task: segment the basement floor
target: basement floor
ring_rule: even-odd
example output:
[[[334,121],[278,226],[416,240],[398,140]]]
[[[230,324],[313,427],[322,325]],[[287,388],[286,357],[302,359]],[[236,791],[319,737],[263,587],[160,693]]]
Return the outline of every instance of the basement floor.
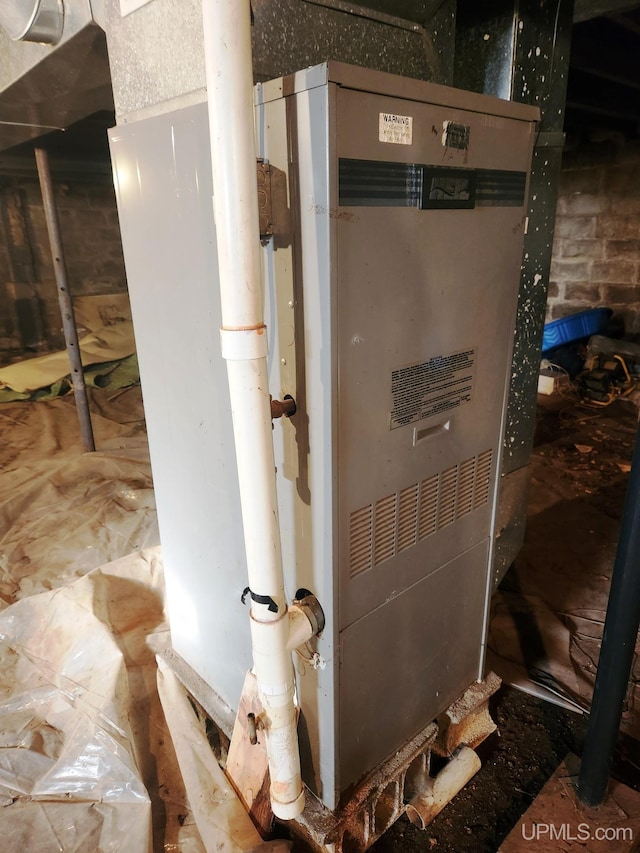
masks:
[[[568,753],[581,754],[586,725],[580,709],[588,706],[606,608],[607,595],[636,428],[637,407],[621,401],[604,410],[588,408],[563,397],[540,406],[534,456],[526,543],[495,598],[490,642],[497,672],[516,668],[537,683],[550,687],[574,712],[503,685],[491,705],[499,731],[479,747],[483,768],[424,832],[416,829],[404,817],[374,846],[373,851],[439,851],[445,853],[497,851],[509,833],[523,821],[523,815]],[[81,455],[72,400],[1,405],[0,409],[0,611],[15,601],[71,584],[102,563],[157,544],[157,532],[139,388],[109,398],[104,393],[92,392],[92,404],[100,452],[91,456]],[[200,851],[192,818],[181,794],[161,783],[151,805],[156,850]],[[640,791],[639,663],[635,665],[613,774],[626,784]],[[77,543],[59,533],[64,500],[75,514]],[[8,683],[2,687],[3,703],[11,688]]]

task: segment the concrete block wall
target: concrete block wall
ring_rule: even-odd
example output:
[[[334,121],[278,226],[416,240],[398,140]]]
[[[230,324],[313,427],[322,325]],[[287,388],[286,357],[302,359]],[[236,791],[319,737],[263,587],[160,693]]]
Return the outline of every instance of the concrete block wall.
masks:
[[[73,296],[121,292],[126,292],[127,288],[119,226],[113,187],[110,181],[99,179],[91,183],[85,180],[61,181],[53,179],[70,289]],[[24,211],[34,262],[35,284],[43,316],[46,338],[46,349],[55,350],[64,346],[56,287],[39,184],[35,178],[12,178],[12,184],[19,187],[24,194]],[[4,232],[0,241],[0,352],[14,352],[21,345],[14,322],[14,312],[6,288],[6,282],[11,281],[10,251],[7,241],[7,236]]]
[[[628,141],[615,137],[596,142],[583,143],[565,152],[559,190],[546,321],[557,319],[588,308],[607,306],[624,319],[626,332],[640,333],[640,141]]]

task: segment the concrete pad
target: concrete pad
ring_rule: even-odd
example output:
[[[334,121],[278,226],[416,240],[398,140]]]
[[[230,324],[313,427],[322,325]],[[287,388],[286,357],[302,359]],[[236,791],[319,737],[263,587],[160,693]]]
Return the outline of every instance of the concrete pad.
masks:
[[[640,793],[612,779],[605,803],[595,809],[578,802],[575,791],[581,761],[571,753],[564,760],[500,847],[500,853],[561,853],[565,851],[580,851],[584,853],[626,853],[640,849]]]

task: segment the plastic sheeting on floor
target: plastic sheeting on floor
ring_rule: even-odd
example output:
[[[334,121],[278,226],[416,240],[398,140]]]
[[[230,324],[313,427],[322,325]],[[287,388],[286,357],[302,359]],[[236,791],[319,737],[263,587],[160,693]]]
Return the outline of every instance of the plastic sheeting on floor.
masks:
[[[163,618],[161,595],[153,592],[158,573],[152,557],[130,559],[90,575],[70,586],[22,600],[0,614],[0,687],[3,699],[0,705],[0,794],[3,807],[0,816],[0,832],[4,849],[56,851],[71,853],[110,849],[151,850],[151,801],[139,769],[134,731],[141,722],[139,710],[130,705],[141,700],[139,685],[132,685],[124,660],[136,666],[138,679],[144,675],[144,627]],[[130,710],[139,711],[131,719]]]
[[[139,380],[132,321],[124,321],[110,326],[105,326],[80,338],[79,343],[82,363],[86,369],[86,381],[88,385],[113,388],[131,385]],[[50,399],[67,393],[71,386],[69,358],[66,351],[59,351],[18,362],[0,369],[0,402],[31,399]]]
[[[147,442],[143,428],[140,389],[131,389],[111,405],[103,392],[92,392],[92,416],[97,452],[88,454],[82,452],[74,399],[2,405],[0,411],[0,600],[5,604],[31,594],[62,585],[96,567],[130,553],[159,544],[159,539]],[[114,420],[98,413],[101,409],[110,410]]]
[[[100,851],[187,853],[284,853],[291,848],[287,841],[263,842],[219,766],[208,744],[204,723],[197,718],[182,686],[164,664],[158,670],[154,649],[168,645],[160,549],[152,549],[98,568],[70,585],[29,597],[5,609],[0,616],[0,834],[3,850],[76,853]]]
[[[112,400],[103,392],[90,391],[97,453],[83,453],[73,400],[7,404],[0,409],[0,587],[4,609],[0,614],[0,845],[3,850],[76,853],[100,850],[127,853],[191,853],[289,850],[288,842],[263,843],[218,769],[217,783],[209,780],[218,764],[202,759],[209,747],[202,722],[194,715],[182,687],[166,675],[164,701],[169,717],[181,720],[176,743],[185,772],[183,777],[158,691],[157,649],[169,645],[160,549],[157,528],[140,390],[132,389]],[[198,827],[188,798],[196,804]]]
[[[84,368],[84,380],[87,387],[105,388],[115,390],[132,386],[139,383],[139,370],[137,358],[135,354],[119,360],[95,364]],[[70,376],[66,376],[57,380],[50,385],[31,391],[21,392],[15,391],[9,387],[0,387],[0,403],[32,400],[36,401],[52,399],[63,396],[71,392],[72,384]]]

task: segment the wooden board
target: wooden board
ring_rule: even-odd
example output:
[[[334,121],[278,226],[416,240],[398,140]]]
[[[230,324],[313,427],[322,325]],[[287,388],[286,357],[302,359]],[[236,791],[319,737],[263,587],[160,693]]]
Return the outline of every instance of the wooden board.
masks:
[[[500,853],[562,853],[569,851],[584,853],[622,853],[640,850],[640,794],[615,780],[611,780],[608,797],[602,805],[596,808],[588,807],[578,801],[575,792],[580,763],[576,755],[568,755],[500,847]]]
[[[253,712],[257,719],[262,711],[255,675],[248,671],[244,684],[231,740],[226,767],[227,775],[253,821],[263,837],[269,836],[274,819],[269,796],[270,781],[264,733],[258,730],[258,743],[251,745],[247,724],[247,715]]]

